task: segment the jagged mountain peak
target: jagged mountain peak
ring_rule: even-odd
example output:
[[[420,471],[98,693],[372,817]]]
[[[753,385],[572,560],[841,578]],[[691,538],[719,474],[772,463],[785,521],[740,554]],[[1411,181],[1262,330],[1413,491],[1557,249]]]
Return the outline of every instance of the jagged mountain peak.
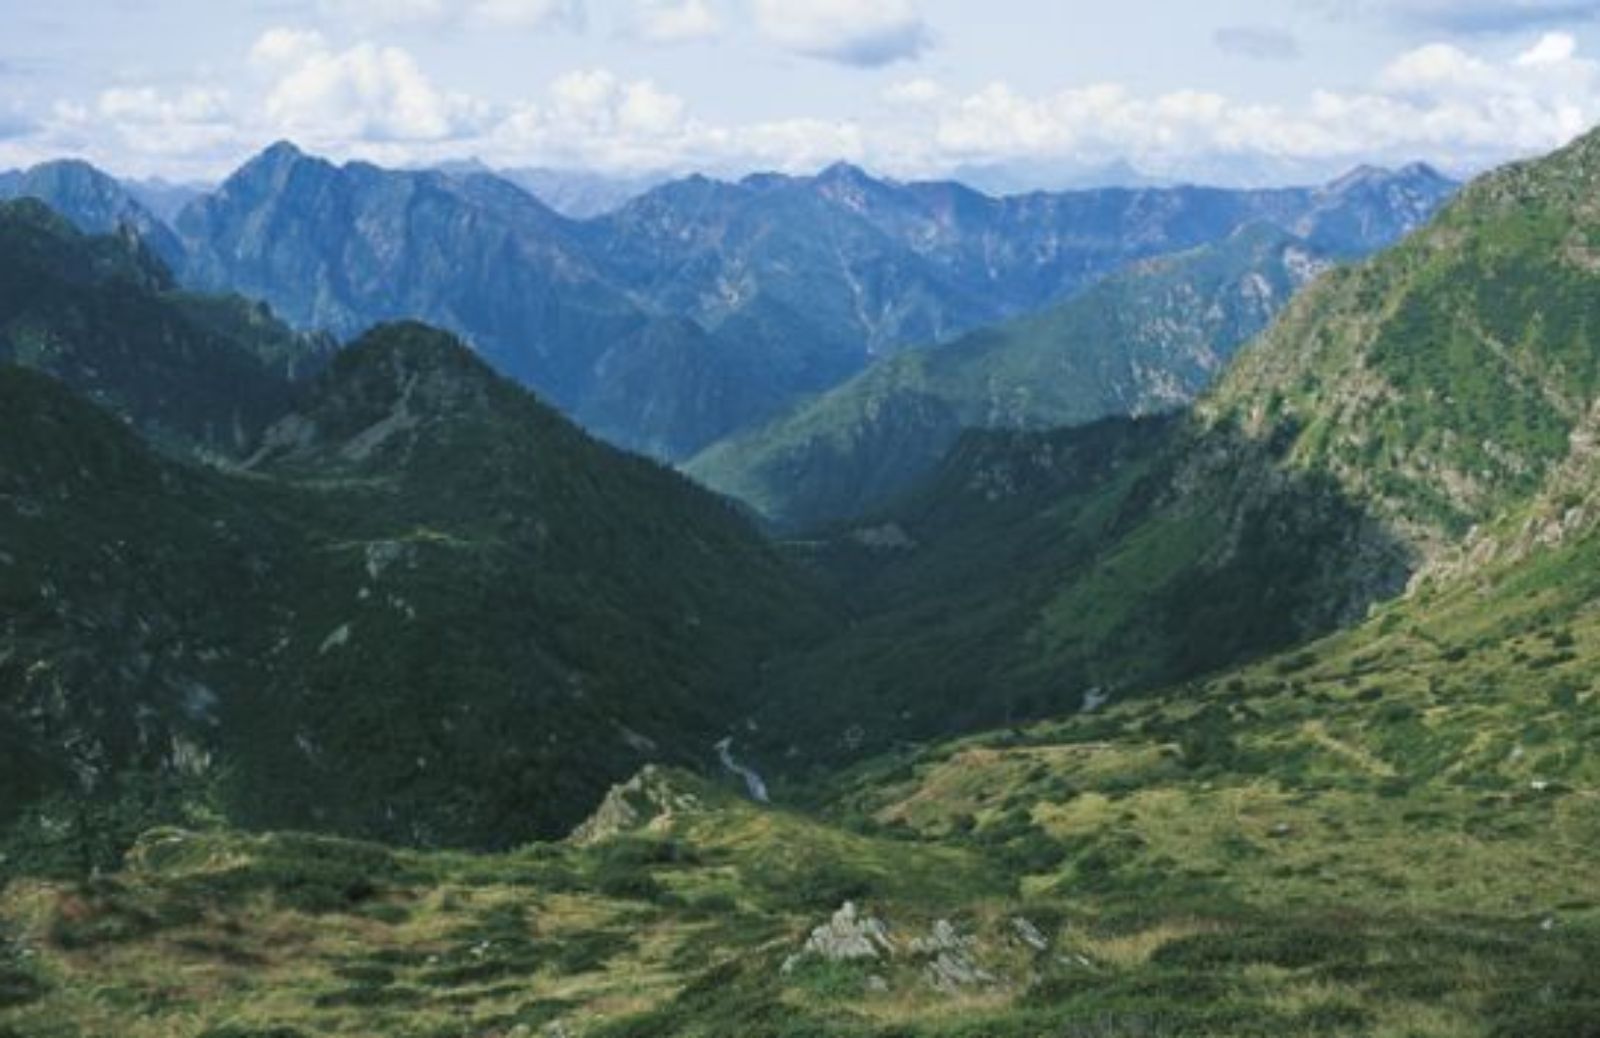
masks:
[[[1460,185],[1426,162],[1414,162],[1395,168],[1363,163],[1322,186],[1321,193],[1328,196],[1340,196],[1363,190],[1401,188],[1450,192]]]
[[[330,172],[338,168],[333,163],[323,158],[306,153],[290,141],[283,140],[269,146],[240,166],[233,174],[226,178],[221,186],[222,191],[244,184],[265,184],[277,182],[292,171],[303,168],[311,168]]]
[[[264,148],[253,161],[258,163],[277,164],[296,162],[311,157],[292,141],[287,139],[281,139]]]
[[[820,184],[847,183],[854,184],[876,184],[881,182],[860,166],[841,159],[822,169],[813,179]]]

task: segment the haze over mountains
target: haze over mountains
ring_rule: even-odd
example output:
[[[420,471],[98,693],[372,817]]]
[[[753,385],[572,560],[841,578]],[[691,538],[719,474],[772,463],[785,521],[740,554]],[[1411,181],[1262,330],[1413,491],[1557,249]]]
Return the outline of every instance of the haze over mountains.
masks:
[[[1224,369],[1234,350],[1263,329],[1303,286],[1332,267],[1333,256],[1270,224],[1249,224],[1213,245],[1133,264],[1046,310],[923,349],[904,351],[762,426],[728,437],[690,461],[685,469],[707,485],[745,501],[775,522],[795,527],[855,516],[913,485],[942,460],[963,430],[1044,428],[1085,424],[1105,417],[1149,414],[1184,407]]]
[[[1420,165],[1391,173],[1365,169],[1324,188],[1245,192],[1192,188],[1091,191],[994,199],[954,184],[894,184],[842,165],[810,178],[757,176],[736,184],[693,178],[659,186],[609,214],[581,222],[561,216],[506,180],[473,170],[402,172],[355,163],[339,168],[282,143],[267,150],[214,190],[185,204],[169,228],[117,182],[81,165],[53,165],[9,178],[0,193],[37,195],[92,232],[132,223],[188,286],[207,291],[230,290],[263,300],[293,326],[349,338],[377,321],[417,317],[459,333],[498,369],[539,392],[594,433],[624,446],[678,461],[857,375],[871,360],[1037,310],[1136,260],[1218,242],[1252,221],[1275,225],[1330,256],[1362,255],[1418,225],[1454,187]]]

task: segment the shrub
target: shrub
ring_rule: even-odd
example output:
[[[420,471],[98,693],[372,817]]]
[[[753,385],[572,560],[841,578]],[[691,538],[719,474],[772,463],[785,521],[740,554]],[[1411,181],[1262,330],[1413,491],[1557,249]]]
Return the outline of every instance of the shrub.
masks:
[[[604,862],[594,871],[594,889],[604,896],[618,899],[654,902],[659,900],[666,894],[666,890],[645,867],[617,862]]]
[[[854,864],[818,857],[808,857],[797,862],[780,864],[770,862],[745,878],[762,889],[780,909],[809,913],[831,912],[847,901],[868,901],[879,892],[880,882],[871,872]]]
[[[1339,961],[1364,961],[1366,944],[1361,935],[1348,929],[1324,928],[1293,928],[1198,934],[1170,942],[1154,952],[1151,961],[1160,965],[1200,970],[1261,963],[1288,969],[1301,969]]]

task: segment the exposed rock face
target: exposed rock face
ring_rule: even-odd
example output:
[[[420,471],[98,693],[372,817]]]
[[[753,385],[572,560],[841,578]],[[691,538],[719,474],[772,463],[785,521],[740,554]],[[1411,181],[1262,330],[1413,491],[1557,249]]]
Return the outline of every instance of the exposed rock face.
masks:
[[[11,176],[0,176],[0,198],[35,198],[41,200],[84,232],[92,234],[114,234],[126,229],[139,238],[166,263],[176,265],[183,256],[182,246],[172,231],[122,184],[96,168],[78,160],[60,160],[45,163]]]
[[[911,954],[927,959],[924,974],[929,984],[941,992],[952,994],[966,988],[997,983],[997,978],[979,965],[973,954],[977,939],[969,935],[962,935],[950,921],[942,919],[937,921],[928,937],[914,939],[910,944]]]
[[[811,958],[827,962],[884,963],[900,960],[920,964],[922,976],[930,986],[947,995],[964,989],[1000,983],[998,978],[979,964],[976,957],[977,938],[962,934],[949,920],[937,920],[928,936],[914,937],[903,946],[895,941],[883,919],[864,913],[852,902],[846,902],[832,918],[812,931],[801,951],[785,959],[781,972],[787,975]],[[876,973],[869,979],[868,990],[880,992],[890,989],[887,981]],[[1043,943],[1044,937],[1033,928],[1032,933]]]
[[[892,956],[896,949],[885,922],[870,915],[863,915],[853,902],[846,902],[830,921],[814,929],[801,952],[784,961],[783,972],[789,973],[808,957],[816,957],[828,962],[877,961]]]
[[[596,811],[571,834],[569,841],[579,846],[593,846],[626,834],[662,828],[676,816],[701,810],[704,806],[698,795],[675,788],[668,771],[650,764],[630,781],[613,787]]]
[[[1012,932],[1018,941],[1037,952],[1047,951],[1050,943],[1048,939],[1031,920],[1021,916],[1011,919]]]

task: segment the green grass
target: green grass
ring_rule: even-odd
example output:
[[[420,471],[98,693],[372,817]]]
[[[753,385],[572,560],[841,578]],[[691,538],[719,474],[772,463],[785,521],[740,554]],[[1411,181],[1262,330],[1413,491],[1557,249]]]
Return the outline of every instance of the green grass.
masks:
[[[899,1036],[1174,1035],[1407,1038],[1564,1038],[1594,1034],[1600,893],[1591,853],[1600,842],[1600,709],[1592,660],[1600,658],[1596,542],[1584,540],[1471,585],[1447,585],[1388,608],[1354,630],[1233,671],[1090,714],[879,757],[807,791],[810,808],[762,808],[688,774],[667,774],[674,809],[635,832],[586,847],[540,844],[507,855],[427,854],[310,837],[157,831],[140,843],[128,871],[90,887],[19,881],[0,897],[7,956],[0,956],[0,1033],[189,1037],[233,1033],[480,1035],[557,1022],[583,1036]],[[846,898],[887,921],[901,953],[878,963],[781,965]],[[996,983],[940,994],[910,942],[948,919]],[[1043,952],[1017,938],[1019,916],[1047,937]]]

